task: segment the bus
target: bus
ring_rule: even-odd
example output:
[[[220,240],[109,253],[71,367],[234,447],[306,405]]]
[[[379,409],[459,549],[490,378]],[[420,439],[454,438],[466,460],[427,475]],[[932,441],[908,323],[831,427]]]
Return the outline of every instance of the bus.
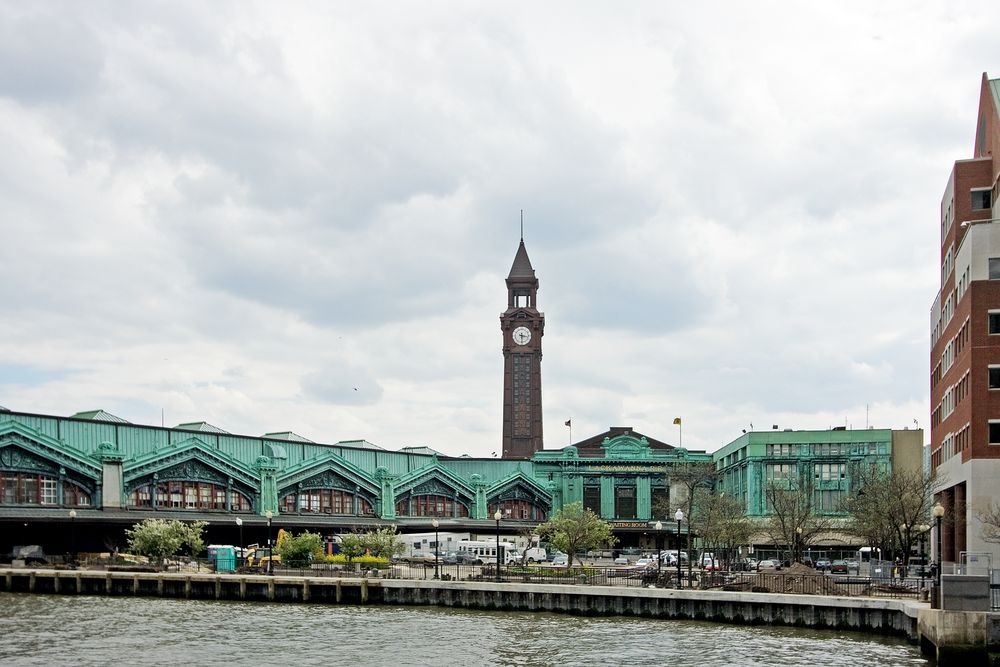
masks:
[[[495,564],[497,560],[497,541],[461,540],[458,544],[457,553],[460,562],[476,564]],[[499,545],[503,564],[509,564],[517,562],[517,548],[515,544],[501,541]]]

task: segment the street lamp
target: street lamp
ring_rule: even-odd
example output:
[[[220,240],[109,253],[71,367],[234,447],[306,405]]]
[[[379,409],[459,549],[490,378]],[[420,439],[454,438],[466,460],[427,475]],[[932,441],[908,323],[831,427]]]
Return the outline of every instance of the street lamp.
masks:
[[[71,523],[70,534],[71,550],[70,548],[71,556],[71,565],[75,567],[77,559],[75,540],[75,521],[77,514],[76,509],[71,509],[69,512],[69,516]]]
[[[674,517],[677,523],[677,588],[681,589],[681,560],[680,556],[681,552],[680,547],[680,541],[681,523],[685,517],[682,509],[678,508]]]
[[[243,530],[243,521],[241,517],[236,517],[235,520],[236,524],[239,528],[239,540],[240,548],[239,546],[240,561],[242,567],[242,561],[244,553]]]
[[[921,524],[915,527],[919,531],[920,537],[920,589],[923,591],[927,557],[926,556],[925,545],[926,534],[930,527],[928,524]]]
[[[793,562],[800,562],[799,554],[800,555],[802,535],[803,530],[801,526],[795,528],[796,532],[795,543],[793,551]]]
[[[268,549],[268,574],[273,577],[273,546],[271,537],[272,533],[271,531],[272,525],[273,512],[269,509],[265,514],[267,521]]]
[[[939,588],[941,584],[941,571],[943,567],[942,532],[942,519],[945,513],[944,507],[938,502],[932,507],[932,514],[935,520],[937,536],[937,574],[935,583]]]
[[[657,583],[661,582],[660,581],[662,554],[662,530],[663,526],[661,521],[657,520],[654,527],[656,531],[657,555]]]
[[[432,523],[435,533],[435,548],[434,552],[435,558],[435,579],[440,579],[439,564],[440,554],[439,531],[439,522],[437,518],[432,519]]]
[[[503,515],[498,505],[498,508],[494,515],[494,518],[496,522],[496,580],[499,584],[500,580],[500,522]]]

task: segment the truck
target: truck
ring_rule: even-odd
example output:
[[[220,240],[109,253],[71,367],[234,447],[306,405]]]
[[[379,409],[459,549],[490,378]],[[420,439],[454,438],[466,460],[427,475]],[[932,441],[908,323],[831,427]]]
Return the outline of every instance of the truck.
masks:
[[[523,562],[533,563],[538,562],[546,562],[548,559],[548,554],[545,548],[541,547],[529,547],[524,549],[522,554],[521,554]]]

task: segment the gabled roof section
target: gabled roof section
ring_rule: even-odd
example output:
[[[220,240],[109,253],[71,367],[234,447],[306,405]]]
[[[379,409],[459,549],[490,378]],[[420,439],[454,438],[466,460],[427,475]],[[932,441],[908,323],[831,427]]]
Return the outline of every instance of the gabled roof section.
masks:
[[[123,473],[126,482],[166,469],[189,460],[197,460],[206,464],[220,473],[253,488],[258,484],[258,474],[244,463],[204,442],[195,435],[185,440],[143,455],[125,463]]]
[[[76,419],[83,419],[87,420],[126,424],[130,423],[126,420],[109,413],[101,409],[96,410],[86,411],[75,413],[69,418]]]
[[[262,436],[263,438],[288,441],[307,443],[314,443],[316,442],[290,431],[286,431],[282,432],[267,433]]]
[[[70,468],[95,480],[101,480],[101,468],[99,462],[62,442],[26,425],[10,420],[5,420],[0,423],[0,449],[12,445],[23,449],[64,467]]]
[[[211,433],[222,434],[229,434],[228,432],[204,421],[198,422],[184,423],[176,425],[174,428],[178,429]]]
[[[427,446],[409,446],[407,447],[403,447],[400,451],[411,453],[420,454],[430,455],[443,456],[441,453]]]
[[[277,479],[278,490],[286,489],[325,471],[332,471],[358,485],[370,494],[375,495],[379,494],[379,485],[366,471],[348,461],[332,451],[328,451],[316,457],[305,460],[285,470]]]
[[[337,446],[351,447],[356,448],[386,451],[384,448],[364,440],[350,440],[346,441],[338,441]]]
[[[547,501],[551,501],[551,493],[542,483],[520,470],[516,470],[511,474],[491,485],[486,492],[487,498],[491,498],[506,489],[516,486],[521,486],[532,490],[541,498]]]
[[[468,481],[460,477],[450,470],[443,467],[436,461],[401,476],[396,483],[396,496],[413,489],[431,480],[437,480],[459,492],[459,494],[469,499],[475,499],[475,493]]]
[[[509,281],[535,281],[535,273],[528,257],[523,239],[521,239],[514,261],[507,279]]]
[[[602,458],[606,457],[605,440],[615,440],[623,436],[628,436],[638,441],[645,440],[651,450],[664,450],[662,454],[667,454],[676,447],[634,431],[633,427],[611,427],[606,431],[573,444],[581,458]]]

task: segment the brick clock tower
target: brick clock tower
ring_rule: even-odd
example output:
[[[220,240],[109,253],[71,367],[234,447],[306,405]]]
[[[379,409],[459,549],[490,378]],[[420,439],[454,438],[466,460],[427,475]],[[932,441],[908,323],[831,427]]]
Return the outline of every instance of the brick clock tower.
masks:
[[[507,309],[500,315],[504,362],[502,458],[527,459],[542,449],[542,416],[540,363],[542,356],[541,342],[544,326],[544,314],[538,311],[536,302],[538,283],[522,238],[509,274],[506,280],[508,295]]]

